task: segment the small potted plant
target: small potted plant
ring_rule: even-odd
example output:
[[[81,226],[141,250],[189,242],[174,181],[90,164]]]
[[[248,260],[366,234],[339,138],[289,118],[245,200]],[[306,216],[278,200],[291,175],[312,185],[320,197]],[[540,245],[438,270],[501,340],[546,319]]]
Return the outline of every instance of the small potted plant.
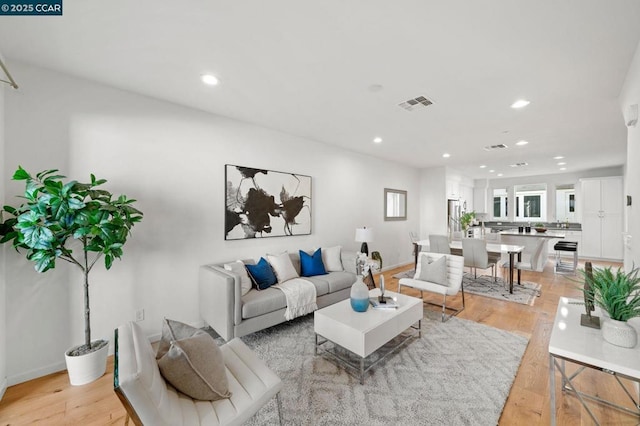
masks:
[[[91,341],[89,290],[89,273],[100,258],[104,258],[104,264],[107,270],[111,268],[113,260],[122,256],[124,247],[132,227],[142,219],[142,213],[132,206],[135,201],[122,195],[114,199],[110,192],[97,188],[107,180],[97,180],[93,174],[89,183],[80,183],[76,181],[62,182],[63,176],[56,174],[58,170],[49,170],[38,173],[35,178],[20,166],[13,176],[14,180],[26,181],[24,196],[26,202],[18,207],[4,206],[0,214],[0,243],[11,242],[15,250],[26,249],[26,259],[35,262],[36,272],[45,272],[56,267],[56,260],[60,259],[73,265],[83,272],[84,302],[85,343],[70,349],[65,354],[70,381],[73,386],[92,382],[105,373],[108,345],[106,340]],[[74,240],[82,248],[78,253],[74,252]],[[1,216],[3,212],[11,216],[3,221]]]
[[[466,212],[461,215],[460,220],[460,224],[463,231],[466,231],[469,227],[474,221],[476,217],[476,215],[475,211],[470,211],[472,212]]]
[[[540,222],[534,223],[534,229],[539,233],[544,233],[548,230],[547,229],[544,223]]]
[[[640,277],[638,277],[639,269],[634,267],[630,272],[626,273],[620,268],[614,273],[611,267],[604,268],[594,268],[591,276],[581,269],[581,274],[587,282],[589,290],[587,296],[595,305],[600,307],[608,316],[601,326],[603,337],[606,341],[615,345],[630,348],[636,347],[637,341],[637,333],[634,327],[630,326],[627,321],[635,317],[640,317]]]

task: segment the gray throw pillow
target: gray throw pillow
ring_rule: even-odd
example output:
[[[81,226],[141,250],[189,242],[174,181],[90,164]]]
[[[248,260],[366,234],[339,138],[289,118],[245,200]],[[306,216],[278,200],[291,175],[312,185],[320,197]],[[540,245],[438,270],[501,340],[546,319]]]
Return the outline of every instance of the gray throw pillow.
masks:
[[[211,336],[205,333],[184,339],[171,342],[171,347],[158,361],[158,366],[163,377],[177,390],[194,399],[212,401],[229,398],[231,395],[226,374],[226,369],[221,350]]]
[[[448,286],[447,277],[447,273],[446,256],[443,256],[438,259],[434,260],[425,255],[422,255],[420,261],[420,267],[419,276],[415,277],[415,279],[421,280],[445,286]]]
[[[163,321],[162,334],[156,354],[156,360],[158,360],[168,352],[172,341],[180,340],[202,334],[208,334],[202,330],[181,322],[165,318]]]
[[[216,400],[232,396],[228,389],[228,382],[222,352],[211,336],[202,330],[181,322],[165,318],[163,322],[162,335],[156,356],[161,373],[165,379],[179,391],[195,399],[204,400]]]

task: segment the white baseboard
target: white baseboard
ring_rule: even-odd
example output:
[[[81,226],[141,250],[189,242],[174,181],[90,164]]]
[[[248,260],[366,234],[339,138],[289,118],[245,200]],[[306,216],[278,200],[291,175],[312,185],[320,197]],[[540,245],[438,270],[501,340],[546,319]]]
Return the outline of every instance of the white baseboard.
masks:
[[[382,268],[381,271],[381,272],[385,272],[396,268],[401,267],[412,265],[414,264],[414,260],[409,262],[396,264],[396,265],[387,266]]]
[[[7,381],[6,377],[5,377],[0,385],[0,401],[1,401],[7,389]]]
[[[64,361],[63,361],[29,371],[12,376],[7,378],[7,385],[11,386],[48,375],[57,372],[61,371],[66,370],[66,365]]]

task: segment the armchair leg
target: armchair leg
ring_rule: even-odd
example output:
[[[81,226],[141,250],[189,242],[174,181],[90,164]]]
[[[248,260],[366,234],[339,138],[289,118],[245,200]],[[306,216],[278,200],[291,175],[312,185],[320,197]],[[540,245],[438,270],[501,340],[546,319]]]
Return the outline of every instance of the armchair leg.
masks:
[[[444,296],[442,305],[437,304],[431,302],[423,301],[424,304],[441,307],[442,309],[442,322],[448,321],[451,317],[456,316],[465,309],[464,290],[462,286],[462,308],[458,309],[446,306],[446,293]],[[447,315],[446,312],[447,310],[452,311],[451,314]]]

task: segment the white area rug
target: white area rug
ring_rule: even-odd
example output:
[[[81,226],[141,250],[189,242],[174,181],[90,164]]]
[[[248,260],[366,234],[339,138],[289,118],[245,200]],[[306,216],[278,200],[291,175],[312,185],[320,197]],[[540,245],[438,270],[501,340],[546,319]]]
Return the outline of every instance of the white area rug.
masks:
[[[426,312],[426,317],[422,324],[422,339],[415,338],[367,373],[364,385],[360,385],[359,380],[324,357],[314,355],[313,314],[242,338],[283,380],[284,386],[280,396],[282,404],[282,423],[286,425],[496,425],[501,413],[528,342],[527,338],[470,321],[454,318],[445,323],[440,322],[438,313]],[[275,398],[259,411],[247,424],[254,425],[277,425],[277,410]]]
[[[494,281],[492,276],[484,275],[474,278],[473,274],[465,272],[463,276],[463,284],[465,293],[470,293],[486,297],[528,305],[534,305],[536,298],[541,295],[541,285],[537,283],[528,281],[521,281],[520,285],[517,284],[517,279],[514,275],[513,294],[509,293],[509,284],[500,277],[497,277],[497,281]],[[396,278],[412,278],[415,274],[415,270],[410,270],[393,275]]]

